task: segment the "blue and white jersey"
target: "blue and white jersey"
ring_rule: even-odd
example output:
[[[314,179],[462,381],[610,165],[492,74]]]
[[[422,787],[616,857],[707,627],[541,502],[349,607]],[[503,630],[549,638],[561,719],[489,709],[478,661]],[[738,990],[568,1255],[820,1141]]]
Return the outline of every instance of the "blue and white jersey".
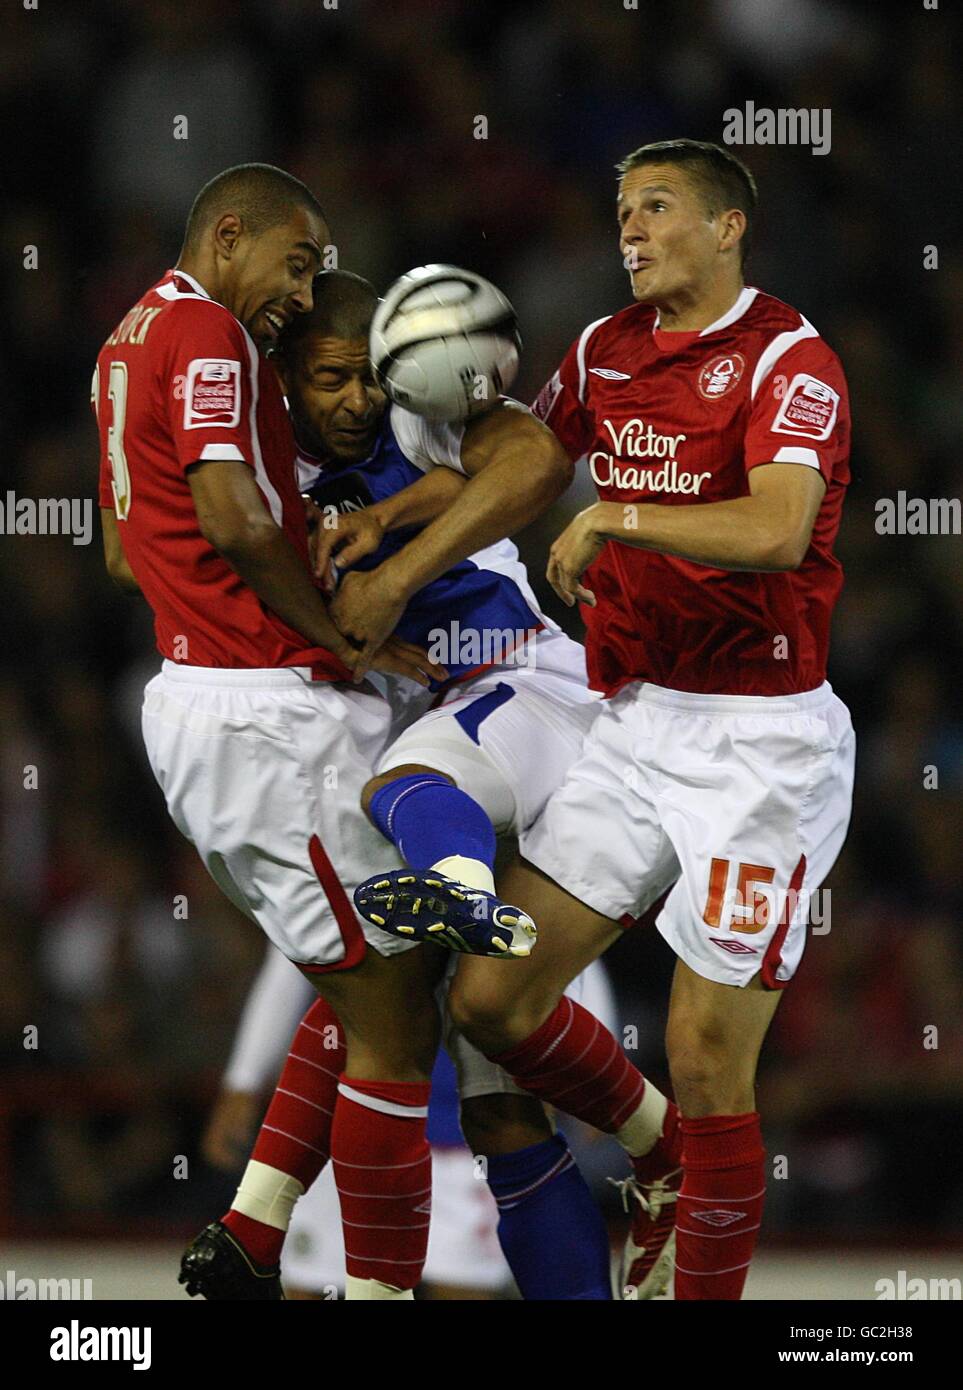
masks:
[[[515,545],[505,538],[462,561],[414,595],[397,626],[397,634],[440,658],[454,681],[486,667],[511,662],[511,653],[539,630],[559,630],[539,609]],[[464,474],[460,454],[463,426],[432,423],[394,404],[385,413],[376,445],[365,461],[340,465],[314,460],[302,450],[298,458],[299,484],[321,508],[335,507],[343,514],[369,506],[406,488],[433,467],[444,466]],[[406,545],[423,527],[405,527],[386,533],[380,548],[351,568],[370,571]]]

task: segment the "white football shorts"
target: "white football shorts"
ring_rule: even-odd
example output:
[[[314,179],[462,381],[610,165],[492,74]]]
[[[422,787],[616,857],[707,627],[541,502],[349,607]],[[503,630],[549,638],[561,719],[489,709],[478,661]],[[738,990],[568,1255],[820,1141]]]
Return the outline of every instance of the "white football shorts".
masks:
[[[450,688],[437,708],[420,713],[425,694],[408,682],[395,682],[387,693],[395,714],[393,728],[403,727],[377,765],[378,774],[409,764],[430,767],[448,776],[483,807],[500,835],[516,835],[535,820],[581,754],[584,740],[602,707],[601,698],[587,687],[584,647],[556,629],[538,633],[531,665],[503,665]],[[525,1094],[500,1067],[489,1061],[451,1026],[443,1000],[458,962],[455,956],[439,989],[438,998],[445,1025],[445,1047],[455,1065],[461,1099],[494,1093]],[[583,986],[581,976],[568,990],[577,998]]]
[[[457,786],[480,804],[500,835],[517,834],[533,822],[581,752],[583,741],[603,703],[587,685],[584,648],[560,631],[552,630],[538,633],[531,666],[520,664],[499,666],[449,688],[438,707],[420,715],[390,745],[375,769],[380,774],[408,764],[427,766],[451,777]]]
[[[359,883],[375,873],[403,867],[396,851],[369,822],[360,807],[360,793],[387,739],[392,714],[386,700],[369,688],[311,680],[307,668],[221,669],[184,666],[165,660],[161,672],[146,686],[141,722],[149,760],[177,828],[194,844],[211,875],[232,902],[260,925],[270,940],[292,961],[322,971],[356,965],[364,955],[366,940],[385,956],[414,946],[358,918],[350,896]]]
[[[831,868],[845,839],[851,811],[855,740],[848,710],[827,685],[789,697],[715,696],[679,692],[635,682],[607,701],[586,740],[583,753],[534,825],[520,837],[520,853],[574,896],[601,914],[628,925],[670,889],[656,925],[678,956],[699,975],[721,983],[744,986],[761,971],[765,987],[780,988],[793,976],[805,946],[811,899]]]

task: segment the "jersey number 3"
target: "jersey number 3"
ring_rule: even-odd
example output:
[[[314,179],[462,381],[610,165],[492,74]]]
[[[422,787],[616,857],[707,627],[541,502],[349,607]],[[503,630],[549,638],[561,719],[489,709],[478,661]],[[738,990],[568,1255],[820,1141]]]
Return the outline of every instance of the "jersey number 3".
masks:
[[[126,520],[129,513],[131,500],[130,475],[124,447],[124,433],[126,417],[128,386],[128,375],[126,362],[112,362],[108,372],[107,395],[111,410],[107,433],[107,454],[111,472],[111,484],[116,514],[119,520]],[[100,410],[100,376],[99,367],[95,370],[92,388],[92,401],[99,420]]]

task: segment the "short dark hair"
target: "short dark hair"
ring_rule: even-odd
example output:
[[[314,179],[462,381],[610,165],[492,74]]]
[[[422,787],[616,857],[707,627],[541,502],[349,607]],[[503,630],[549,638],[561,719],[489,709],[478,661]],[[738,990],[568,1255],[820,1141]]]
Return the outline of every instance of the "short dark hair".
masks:
[[[740,248],[742,265],[749,253],[758,197],[756,182],[750,170],[731,152],[713,143],[688,139],[675,139],[642,145],[615,165],[621,177],[631,170],[644,165],[659,163],[681,165],[687,170],[701,191],[711,216],[733,207],[742,210],[747,220]]]
[[[295,177],[272,165],[260,163],[250,163],[232,167],[219,173],[202,188],[195,199],[188,217],[184,241],[184,251],[195,250],[202,232],[226,213],[233,212],[239,217],[245,230],[255,237],[283,222],[295,207],[304,207],[325,221],[320,204],[308,187]]]
[[[308,333],[317,332],[329,337],[345,340],[368,339],[372,317],[378,302],[378,295],[371,283],[354,273],[339,269],[318,272],[312,283],[313,306],[310,312],[297,315],[281,334],[276,349],[282,356],[290,356],[291,348],[301,341]]]

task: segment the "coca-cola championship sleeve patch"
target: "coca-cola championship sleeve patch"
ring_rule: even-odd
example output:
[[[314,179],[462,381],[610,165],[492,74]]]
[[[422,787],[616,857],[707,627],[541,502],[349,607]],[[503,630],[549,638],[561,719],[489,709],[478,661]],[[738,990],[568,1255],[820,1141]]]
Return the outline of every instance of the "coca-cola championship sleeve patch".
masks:
[[[240,422],[241,402],[241,379],[242,365],[239,360],[222,358],[196,358],[188,364],[185,386],[183,428],[187,430],[213,427],[234,428]]]
[[[745,465],[747,470],[764,463],[789,463],[807,465],[820,471],[828,483],[840,461],[847,457],[849,444],[849,406],[845,376],[837,356],[815,335],[793,345],[762,380],[750,413],[745,442]]]
[[[807,373],[797,373],[791,381],[771,426],[771,431],[795,437],[825,441],[830,437],[837,418],[841,394],[826,382]]]
[[[181,467],[186,468],[199,461],[242,461],[258,470],[260,455],[256,416],[259,391],[257,350],[238,322],[222,307],[203,300],[186,300],[176,305],[170,328],[170,346],[164,369],[169,421],[176,453]]]

